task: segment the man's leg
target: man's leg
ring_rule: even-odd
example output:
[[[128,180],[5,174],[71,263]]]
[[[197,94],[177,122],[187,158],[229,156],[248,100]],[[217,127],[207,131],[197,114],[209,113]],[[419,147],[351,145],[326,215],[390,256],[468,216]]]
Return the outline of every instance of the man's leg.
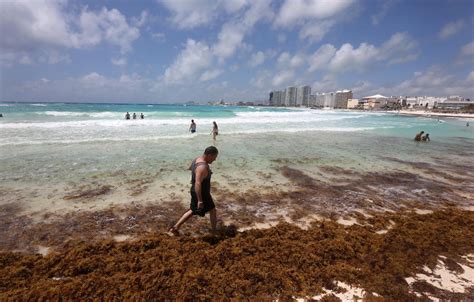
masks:
[[[187,212],[183,214],[183,215],[179,220],[174,226],[175,229],[178,230],[179,230],[180,226],[189,219],[193,215],[192,210],[188,210]]]
[[[214,208],[209,212],[210,214],[210,221],[213,234],[214,232],[215,234],[216,229],[217,217],[216,213],[216,209]]]

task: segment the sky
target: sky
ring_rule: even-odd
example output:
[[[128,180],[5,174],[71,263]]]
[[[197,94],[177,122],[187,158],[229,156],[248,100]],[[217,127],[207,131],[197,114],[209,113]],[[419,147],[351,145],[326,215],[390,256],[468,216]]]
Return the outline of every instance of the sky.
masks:
[[[313,93],[351,89],[357,99],[372,94],[415,96],[441,96],[458,95],[474,99],[474,0],[230,0],[118,0],[84,1],[62,0],[0,0],[0,101],[45,102],[167,103],[224,101],[259,101],[268,99],[268,92],[296,85],[311,85]]]

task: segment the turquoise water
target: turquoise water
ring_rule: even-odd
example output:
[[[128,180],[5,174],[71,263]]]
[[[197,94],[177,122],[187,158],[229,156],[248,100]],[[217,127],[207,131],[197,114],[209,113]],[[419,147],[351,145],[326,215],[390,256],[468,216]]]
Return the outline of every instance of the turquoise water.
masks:
[[[474,127],[465,127],[467,119],[411,117],[388,113],[254,107],[162,105],[74,104],[17,104],[1,103],[0,111],[4,116],[0,121],[0,187],[2,203],[21,202],[34,211],[70,209],[71,204],[63,200],[63,196],[75,191],[100,185],[112,185],[112,193],[85,204],[74,204],[75,207],[104,207],[114,204],[127,204],[131,202],[154,203],[172,199],[188,201],[189,173],[186,169],[190,161],[210,145],[216,145],[220,151],[219,159],[213,164],[215,183],[230,190],[241,190],[277,187],[282,190],[289,189],[288,181],[277,171],[283,165],[291,166],[319,179],[327,178],[317,168],[321,166],[334,166],[367,172],[399,170],[401,165],[383,158],[391,158],[420,162],[434,162],[440,159],[466,163],[466,167],[473,166]],[[430,133],[432,141],[428,143],[415,143],[412,138],[421,130]],[[144,120],[124,120],[126,111],[146,115]],[[213,120],[219,124],[219,135],[214,143],[210,134]],[[191,118],[197,122],[197,134],[190,134],[188,130]]]
[[[474,138],[472,128],[465,127],[466,120],[460,119],[451,119],[439,120],[430,118],[398,116],[393,114],[346,111],[336,111],[296,110],[262,107],[187,106],[183,105],[130,105],[96,104],[1,104],[0,110],[5,115],[0,121],[1,136],[0,142],[3,146],[15,144],[82,143],[97,141],[116,141],[131,140],[144,141],[173,138],[188,139],[187,130],[191,119],[195,119],[198,125],[198,133],[207,133],[211,129],[214,119],[219,123],[221,133],[226,135],[280,132],[322,131],[331,132],[373,132],[390,136],[411,137],[420,130],[430,133],[433,138],[442,139],[457,137]],[[127,111],[131,113],[144,114],[145,120],[124,120],[124,115]]]

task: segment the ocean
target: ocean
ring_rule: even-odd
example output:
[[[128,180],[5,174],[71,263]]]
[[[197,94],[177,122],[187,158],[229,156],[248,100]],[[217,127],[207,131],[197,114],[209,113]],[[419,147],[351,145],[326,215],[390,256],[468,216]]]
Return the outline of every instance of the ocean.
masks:
[[[378,183],[377,178],[366,178],[370,176],[404,172],[428,178],[435,184],[440,180],[433,170],[429,170],[423,163],[438,171],[449,172],[446,166],[453,168],[451,176],[471,177],[474,164],[474,127],[466,127],[467,118],[438,118],[404,116],[393,113],[340,110],[320,110],[288,108],[180,105],[17,103],[0,103],[0,111],[5,116],[0,119],[0,176],[1,204],[21,204],[24,213],[66,212],[76,210],[98,210],[117,205],[126,206],[132,203],[155,204],[171,201],[186,205],[189,201],[189,163],[209,145],[215,145],[220,151],[219,158],[213,165],[213,186],[221,192],[258,192],[262,194],[290,191],[299,186],[297,178],[302,174],[327,185],[354,184],[366,181]],[[415,143],[412,138],[422,130],[430,134],[431,141],[427,143]],[[403,191],[398,183],[387,182],[382,189],[392,192]],[[125,112],[144,114],[144,119],[124,120]],[[213,120],[219,125],[219,134],[215,142],[210,134]],[[191,134],[188,130],[192,118],[197,124],[197,133]],[[464,184],[468,192],[473,188],[471,181]],[[409,187],[416,193],[424,188]],[[349,177],[358,182],[347,182]],[[81,193],[93,191],[90,196]],[[350,201],[344,207],[352,208]]]

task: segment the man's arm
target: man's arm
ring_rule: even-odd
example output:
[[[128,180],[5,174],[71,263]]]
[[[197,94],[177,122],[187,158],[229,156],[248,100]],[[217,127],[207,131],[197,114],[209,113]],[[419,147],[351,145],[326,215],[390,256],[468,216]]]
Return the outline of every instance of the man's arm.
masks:
[[[207,173],[206,165],[201,165],[196,168],[196,179],[194,187],[198,200],[198,207],[199,209],[203,208],[203,201],[201,189],[202,180],[206,177],[207,177],[208,171]]]

